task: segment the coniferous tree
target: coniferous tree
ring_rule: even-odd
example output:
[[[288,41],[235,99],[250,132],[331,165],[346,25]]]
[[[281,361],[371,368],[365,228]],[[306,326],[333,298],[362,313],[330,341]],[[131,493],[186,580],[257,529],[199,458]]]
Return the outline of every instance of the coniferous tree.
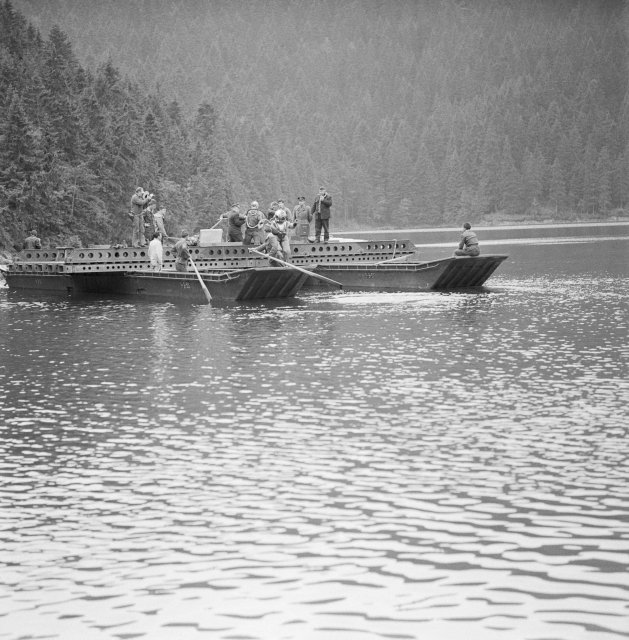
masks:
[[[611,186],[612,176],[612,170],[610,162],[609,153],[606,146],[600,152],[597,160],[596,167],[597,199],[596,206],[598,212],[606,212],[611,208],[612,198]]]
[[[509,213],[521,213],[523,208],[523,188],[521,176],[516,167],[514,162],[509,138],[505,136],[500,156],[500,168],[498,182],[501,195],[500,208]]]
[[[554,207],[556,214],[563,210],[566,204],[566,197],[565,180],[562,168],[558,158],[555,159],[551,168],[551,173],[549,185],[549,202],[552,207]]]
[[[218,215],[233,197],[269,201],[281,195],[289,200],[302,191],[311,198],[321,180],[335,190],[335,208],[343,225],[391,224],[391,215],[410,216],[406,201],[418,208],[420,218],[438,225],[452,202],[448,164],[456,147],[461,174],[460,206],[477,220],[526,216],[534,201],[538,216],[590,215],[604,217],[627,203],[625,160],[629,127],[626,6],[606,0],[559,0],[555,3],[481,2],[398,2],[382,11],[380,0],[336,4],[321,0],[284,7],[242,3],[225,12],[220,0],[192,3],[174,0],[152,0],[148,16],[141,0],[120,3],[108,0],[86,6],[84,0],[49,0],[45,3],[1,0],[0,9],[0,124],[4,126],[15,91],[41,165],[27,172],[30,211],[43,218],[55,205],[54,222],[60,236],[77,227],[86,241],[126,231],[125,211],[131,192],[139,184],[176,203],[177,214],[194,221]],[[210,97],[217,121],[208,141],[199,137],[195,123],[198,107]],[[286,33],[307,34],[320,27],[323,8],[326,16],[326,38],[286,38]],[[36,15],[40,32],[27,22],[14,6]],[[170,29],[162,30],[156,47],[156,25],[168,23]],[[0,204],[7,212],[7,182]],[[269,45],[282,36],[282,48]],[[233,46],[234,33],[244,46]]]
[[[453,147],[446,162],[446,175],[444,201],[444,222],[456,222],[460,217],[462,210],[462,198],[464,186],[463,181],[463,176],[459,156],[455,146]]]
[[[3,218],[3,226],[11,227],[18,225],[27,226],[34,223],[40,184],[39,175],[41,162],[43,157],[41,145],[41,131],[37,131],[27,119],[21,99],[14,89],[0,131],[0,208]]]

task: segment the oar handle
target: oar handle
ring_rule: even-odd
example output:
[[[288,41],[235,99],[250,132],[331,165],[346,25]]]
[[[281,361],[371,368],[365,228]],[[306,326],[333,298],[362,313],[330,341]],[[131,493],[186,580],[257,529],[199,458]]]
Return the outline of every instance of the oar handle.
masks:
[[[209,304],[212,299],[211,295],[200,274],[196,266],[196,265],[191,256],[188,257],[192,265],[201,286],[207,300]]]
[[[341,288],[343,287],[342,283],[336,281],[308,270],[302,268],[295,265],[291,263],[286,262],[278,258],[273,256],[269,256],[258,251],[254,249],[249,249],[249,252],[256,254],[263,257],[271,259],[287,267],[295,269],[317,279],[330,283]]]

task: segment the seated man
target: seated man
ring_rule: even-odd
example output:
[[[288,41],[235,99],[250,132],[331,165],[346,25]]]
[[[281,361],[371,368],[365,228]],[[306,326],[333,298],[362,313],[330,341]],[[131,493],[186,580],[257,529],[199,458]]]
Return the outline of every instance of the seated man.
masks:
[[[454,256],[465,256],[474,257],[480,255],[479,242],[475,233],[471,230],[471,226],[467,221],[463,226],[463,232],[459,244],[458,249],[454,251]]]

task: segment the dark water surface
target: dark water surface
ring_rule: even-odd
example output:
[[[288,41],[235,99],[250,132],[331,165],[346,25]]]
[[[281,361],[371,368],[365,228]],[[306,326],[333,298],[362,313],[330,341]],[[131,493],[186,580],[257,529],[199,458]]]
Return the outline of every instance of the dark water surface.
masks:
[[[511,255],[481,293],[312,293],[288,303],[211,307],[94,299],[38,298],[1,290],[0,300],[0,639],[90,639],[94,638],[324,640],[363,638],[609,640],[629,637],[629,407],[628,356],[629,240],[579,237],[578,241],[504,243],[484,250]]]

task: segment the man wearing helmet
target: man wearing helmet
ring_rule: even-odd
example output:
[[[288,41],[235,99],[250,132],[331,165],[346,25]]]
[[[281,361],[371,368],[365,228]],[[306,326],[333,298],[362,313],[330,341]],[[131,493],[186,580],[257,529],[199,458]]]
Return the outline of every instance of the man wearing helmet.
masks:
[[[286,219],[290,222],[289,223],[293,221],[292,217],[292,213],[290,209],[287,205],[285,205],[284,201],[280,199],[280,200],[276,201],[278,202],[278,210],[280,209],[284,211],[286,215]]]
[[[294,223],[288,222],[285,210],[280,208],[275,213],[274,219],[271,223],[271,232],[277,237],[283,253],[285,261],[290,262],[292,253],[289,240],[289,229],[295,227]]]
[[[263,212],[259,210],[259,203],[256,201],[252,201],[245,215],[245,231],[243,245],[259,244],[263,242],[263,236],[261,231],[263,222],[265,219]]]

